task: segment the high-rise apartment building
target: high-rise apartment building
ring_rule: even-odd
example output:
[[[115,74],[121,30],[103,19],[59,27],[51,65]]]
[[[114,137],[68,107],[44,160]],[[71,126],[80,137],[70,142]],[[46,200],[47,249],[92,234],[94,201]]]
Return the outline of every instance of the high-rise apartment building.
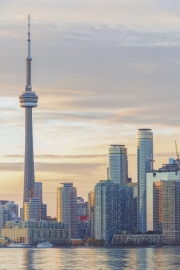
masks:
[[[111,144],[109,150],[109,179],[115,183],[122,185],[125,185],[128,181],[128,167],[127,152],[127,148],[125,148],[125,145],[117,145]]]
[[[137,189],[137,183],[135,182],[131,182],[126,185],[132,188],[133,196],[132,215],[132,231],[135,232],[137,231],[137,192],[138,194]]]
[[[34,91],[32,91],[31,80],[31,63],[32,59],[31,56],[31,50],[30,29],[30,16],[28,16],[28,55],[26,59],[27,67],[27,73],[26,71],[27,78],[27,82],[25,87],[25,91],[19,96],[20,106],[24,108],[25,108],[25,154],[24,175],[24,195],[23,202],[28,202],[30,198],[34,198],[36,196],[35,191],[35,187],[34,164],[33,143],[33,138],[32,117],[32,108],[37,107],[38,97]]]
[[[94,193],[94,235],[96,239],[104,239],[106,244],[110,244],[112,239],[113,235],[126,231],[126,233],[132,233],[134,225],[133,222],[133,187],[122,186],[113,182],[109,180],[102,180],[95,186]]]
[[[154,182],[159,183],[157,182],[161,180],[165,181],[172,180],[170,181],[176,180],[180,180],[180,168],[179,168],[177,163],[171,163],[167,164],[163,164],[161,168],[152,171],[147,173],[146,176],[146,191],[147,189],[146,198],[146,203],[147,231],[151,231],[153,230],[158,232],[159,230],[157,226],[153,225],[153,220],[154,220],[153,216],[153,212],[158,210],[153,207],[153,184]],[[158,191],[158,185],[156,191],[157,193]]]
[[[77,192],[75,187],[73,187],[73,183],[62,183],[63,187],[57,188],[57,220],[58,222],[62,222],[67,225],[70,230],[71,228],[71,237],[73,238],[77,238],[78,236],[78,227],[77,208]]]
[[[154,228],[159,231],[162,232],[164,242],[168,242],[173,239],[180,238],[180,210],[179,212],[180,206],[180,181],[166,180],[168,181],[160,181],[154,182],[153,187],[154,195],[153,199],[154,213]]]
[[[123,186],[119,186],[117,191],[118,210],[117,208],[118,214],[118,224],[119,232],[121,233],[125,231],[127,233],[132,233],[134,229],[134,224],[133,213],[135,209],[134,210],[133,197],[133,187]]]
[[[95,238],[98,239],[104,239],[106,244],[110,244],[113,236],[114,234],[118,234],[118,205],[117,194],[118,184],[112,182],[108,180],[104,180],[106,181],[101,181],[97,184],[96,185],[94,190],[95,200],[95,225],[94,229],[95,233]]]
[[[24,211],[23,220],[26,221],[32,220],[37,221],[39,221],[46,220],[47,212],[47,205],[40,202],[38,198],[33,198],[29,199],[29,202],[25,202],[24,205]]]
[[[148,171],[152,171],[153,167],[153,134],[150,129],[145,128],[143,129],[139,129],[137,137],[137,170],[138,190],[138,202],[137,213],[138,211],[137,217],[138,215],[137,220],[138,230],[143,233],[147,232],[146,221],[146,174]]]

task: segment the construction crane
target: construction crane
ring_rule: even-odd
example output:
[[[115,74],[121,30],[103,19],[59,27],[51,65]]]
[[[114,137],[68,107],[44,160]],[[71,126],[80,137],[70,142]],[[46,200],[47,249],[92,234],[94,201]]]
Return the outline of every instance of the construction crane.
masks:
[[[176,140],[175,142],[175,146],[177,158],[177,162],[179,165],[179,156]]]

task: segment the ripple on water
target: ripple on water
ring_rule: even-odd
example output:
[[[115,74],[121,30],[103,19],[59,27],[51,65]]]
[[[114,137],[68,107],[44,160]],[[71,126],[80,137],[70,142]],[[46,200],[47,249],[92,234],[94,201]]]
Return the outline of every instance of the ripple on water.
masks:
[[[63,270],[105,270],[109,269],[114,270],[128,269],[137,270],[151,270],[155,269],[160,270],[170,270],[179,269],[180,259],[180,248],[163,248],[155,249],[151,248],[119,249],[110,249],[76,248],[69,249],[63,248],[43,249],[45,250],[35,249],[16,249],[0,248],[0,269],[35,270],[47,269],[54,270],[58,269]]]

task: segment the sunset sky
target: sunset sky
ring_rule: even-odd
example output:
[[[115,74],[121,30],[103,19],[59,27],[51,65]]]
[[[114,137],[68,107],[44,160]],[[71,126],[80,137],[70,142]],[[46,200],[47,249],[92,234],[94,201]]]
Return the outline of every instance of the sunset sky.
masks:
[[[100,179],[106,179],[106,169],[108,165],[108,150],[109,144],[125,144],[128,149],[129,175],[136,182],[136,162],[137,132],[138,128],[152,128],[154,135],[154,144],[155,168],[159,167],[162,163],[166,163],[169,157],[175,157],[175,147],[174,143],[176,139],[180,152],[180,129],[179,125],[180,109],[180,2],[173,0],[145,0],[32,0],[0,0],[0,112],[0,199],[14,200],[21,208],[23,191],[24,134],[25,112],[19,105],[19,96],[24,90],[26,79],[27,31],[27,16],[31,14],[32,66],[32,87],[39,97],[38,107],[33,110],[34,147],[36,176],[36,181],[43,181],[43,202],[48,204],[48,215],[56,216],[56,189],[63,182],[73,182],[77,189],[78,195],[87,198],[87,194]]]

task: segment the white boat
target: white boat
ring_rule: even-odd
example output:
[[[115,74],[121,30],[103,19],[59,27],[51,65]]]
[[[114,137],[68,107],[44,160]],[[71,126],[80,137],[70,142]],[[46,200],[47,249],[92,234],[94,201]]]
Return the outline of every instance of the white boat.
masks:
[[[11,242],[11,243],[7,245],[7,247],[12,248],[27,248],[32,246],[30,244],[18,243]]]
[[[53,246],[54,245],[48,242],[44,242],[42,243],[38,243],[37,248],[52,248]]]

